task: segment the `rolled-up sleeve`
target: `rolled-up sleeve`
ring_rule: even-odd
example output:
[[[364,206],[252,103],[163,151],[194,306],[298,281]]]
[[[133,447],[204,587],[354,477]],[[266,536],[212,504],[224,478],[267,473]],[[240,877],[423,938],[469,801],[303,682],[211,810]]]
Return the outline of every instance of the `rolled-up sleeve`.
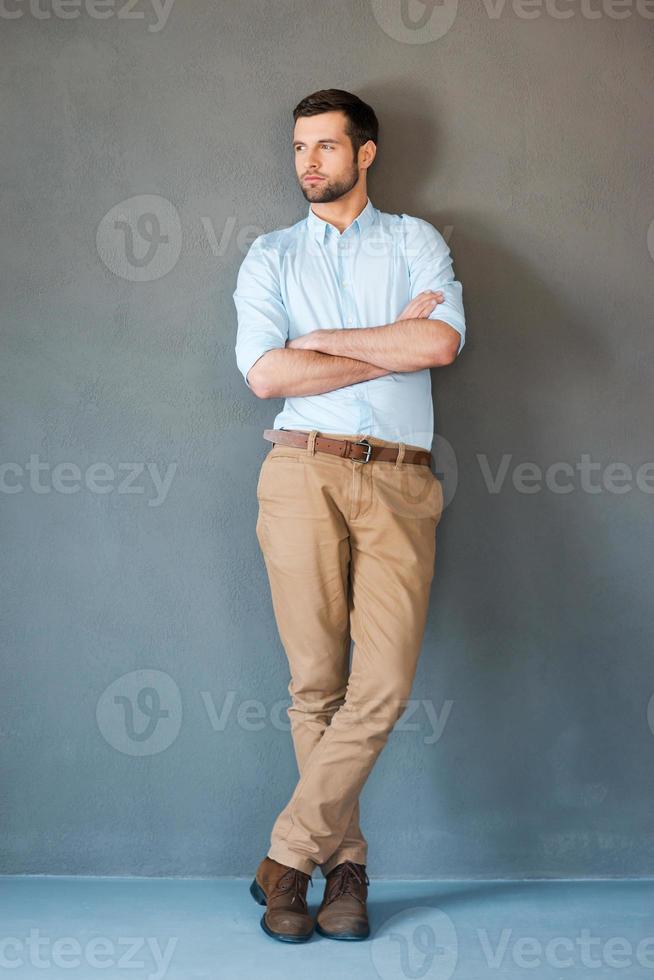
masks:
[[[406,232],[405,243],[410,273],[411,290],[410,295],[412,300],[425,290],[441,290],[444,295],[444,302],[438,304],[429,315],[429,319],[444,321],[459,333],[460,338],[457,357],[464,345],[466,330],[462,284],[455,279],[450,250],[445,240],[438,230],[426,220],[403,214],[406,224]]]
[[[289,332],[288,314],[282,300],[279,282],[279,263],[277,251],[265,245],[264,236],[258,236],[252,243],[239,269],[236,286],[233,295],[238,320],[235,350],[237,367],[241,372],[248,387],[252,387],[247,378],[248,371],[258,359],[270,349],[285,347]]]

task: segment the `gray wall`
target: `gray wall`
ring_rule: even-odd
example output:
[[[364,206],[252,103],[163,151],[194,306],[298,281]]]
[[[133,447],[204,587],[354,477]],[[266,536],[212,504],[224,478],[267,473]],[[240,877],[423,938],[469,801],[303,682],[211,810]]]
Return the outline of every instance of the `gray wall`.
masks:
[[[13,873],[250,874],[267,849],[270,827],[297,779],[286,714],[288,676],[255,533],[256,477],[268,445],[260,438],[282,403],[259,401],[247,390],[235,364],[234,276],[253,236],[303,218],[308,206],[297,187],[290,150],[292,105],[308,92],[330,85],[354,90],[378,109],[382,136],[368,191],[377,208],[425,216],[449,238],[469,317],[466,348],[454,366],[433,371],[437,431],[456,459],[441,458],[451,497],[441,523],[430,617],[411,707],[384,750],[361,796],[371,875],[570,876],[654,874],[651,596],[653,470],[636,471],[651,459],[654,215],[651,77],[654,25],[643,7],[618,20],[606,0],[593,20],[571,3],[571,18],[470,1],[439,8],[425,27],[405,28],[391,0],[347,3],[179,0],[165,20],[142,0],[135,19],[113,16],[37,19],[24,2],[21,17],[3,22],[2,371],[2,604],[2,871]],[[544,471],[557,462],[572,466],[568,494],[547,487]],[[585,454],[596,464],[591,493],[577,468]],[[485,481],[507,455],[508,470],[497,493]],[[540,466],[544,481],[519,481],[526,461]]]

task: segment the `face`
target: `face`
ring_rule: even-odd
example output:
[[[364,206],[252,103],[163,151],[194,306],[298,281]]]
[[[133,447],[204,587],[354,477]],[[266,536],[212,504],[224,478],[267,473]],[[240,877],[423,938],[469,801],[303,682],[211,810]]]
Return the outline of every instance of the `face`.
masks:
[[[295,124],[293,139],[293,149],[296,173],[305,198],[312,203],[326,203],[336,200],[349,192],[357,183],[361,176],[360,164],[370,165],[368,161],[374,144],[370,141],[359,148],[358,159],[354,157],[352,143],[345,131],[347,120],[343,112],[331,111],[314,116],[299,118]],[[320,179],[307,180],[307,175],[314,175]]]

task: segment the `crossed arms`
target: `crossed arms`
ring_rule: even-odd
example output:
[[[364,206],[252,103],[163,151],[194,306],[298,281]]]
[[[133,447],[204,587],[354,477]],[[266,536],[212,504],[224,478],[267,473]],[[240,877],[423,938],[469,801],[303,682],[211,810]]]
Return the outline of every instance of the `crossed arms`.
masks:
[[[427,317],[443,299],[443,292],[427,290],[420,294],[407,305],[395,322],[377,327],[346,329],[319,329],[287,341],[285,347],[272,349],[264,353],[249,370],[246,380],[258,398],[269,398],[318,394],[394,372],[406,372],[449,364],[456,358],[461,338],[459,332],[443,321]]]
[[[279,249],[263,234],[254,241],[241,265],[234,297],[239,321],[235,351],[237,363],[249,388],[260,398],[268,398],[319,394],[396,372],[411,372],[452,363],[464,345],[465,327],[461,285],[455,280],[448,246],[438,231],[425,220],[402,214],[402,242],[409,269],[411,300],[393,322],[379,326],[312,330],[289,339],[289,319],[280,288],[281,264]]]

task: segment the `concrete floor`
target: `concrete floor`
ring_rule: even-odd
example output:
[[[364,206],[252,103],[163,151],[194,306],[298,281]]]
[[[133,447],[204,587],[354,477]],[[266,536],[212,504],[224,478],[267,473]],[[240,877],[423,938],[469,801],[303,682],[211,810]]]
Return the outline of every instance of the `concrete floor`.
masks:
[[[248,893],[250,878],[180,879],[40,877],[0,876],[0,974],[14,978],[80,978],[84,980],[192,980],[196,978],[333,980],[450,980],[534,978],[542,980],[582,980],[586,978],[654,978],[654,879],[624,880],[437,881],[371,880],[369,892],[370,939],[362,942],[339,942],[314,935],[308,943],[292,945],[269,938],[258,924],[263,911]],[[322,896],[323,878],[316,877],[308,895],[311,911],[316,910]]]

